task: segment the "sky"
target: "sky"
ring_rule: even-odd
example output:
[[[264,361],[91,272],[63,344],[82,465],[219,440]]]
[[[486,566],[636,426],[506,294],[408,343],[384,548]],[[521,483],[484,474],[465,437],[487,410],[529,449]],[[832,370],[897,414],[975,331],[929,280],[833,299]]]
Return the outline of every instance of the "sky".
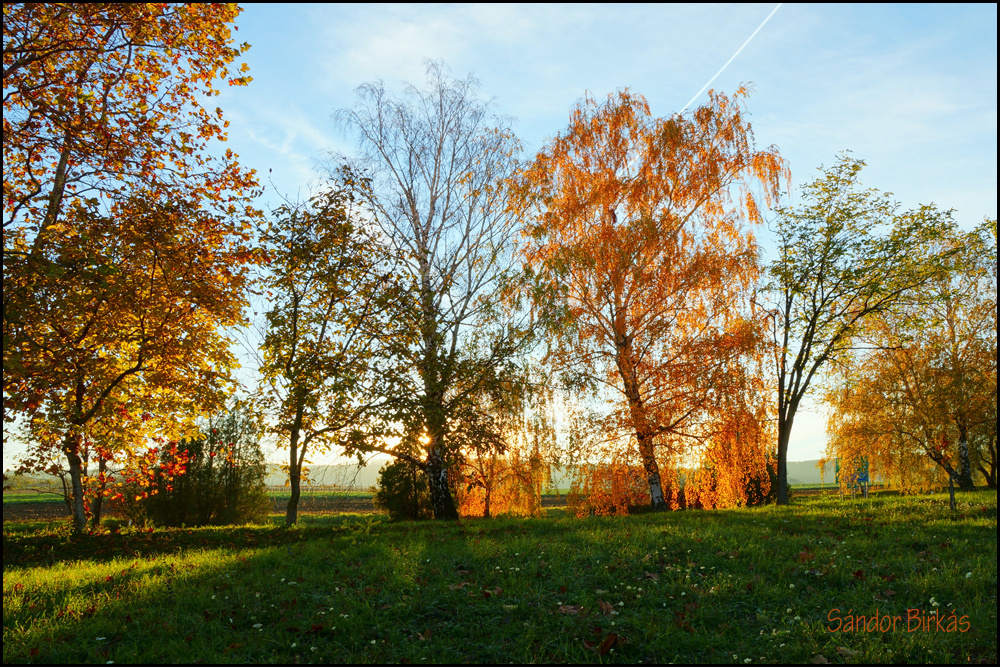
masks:
[[[251,85],[226,89],[216,101],[230,122],[228,143],[244,165],[256,169],[266,189],[261,206],[277,206],[283,197],[302,199],[322,184],[321,164],[330,151],[351,156],[354,141],[334,125],[332,113],[355,104],[357,86],[381,79],[390,91],[401,91],[404,81],[423,86],[425,60],[442,60],[459,79],[471,73],[481,81],[480,96],[493,100],[521,140],[528,158],[567,126],[571,109],[587,92],[599,100],[624,87],[647,98],[655,117],[679,113],[777,7],[773,4],[697,5],[394,5],[390,4],[249,4],[237,20],[236,40],[252,44],[242,60],[250,66]],[[746,82],[754,87],[746,103],[758,148],[775,145],[791,167],[793,204],[799,186],[815,179],[821,165],[831,166],[844,149],[868,163],[861,176],[864,185],[892,193],[905,209],[932,202],[942,209],[955,209],[955,219],[966,229],[997,213],[997,5],[787,5],[782,5],[710,86],[729,95]],[[815,405],[796,419],[788,460],[819,459],[825,448],[825,418]],[[756,230],[765,253],[771,248],[767,229]],[[703,92],[693,106],[707,101]]]

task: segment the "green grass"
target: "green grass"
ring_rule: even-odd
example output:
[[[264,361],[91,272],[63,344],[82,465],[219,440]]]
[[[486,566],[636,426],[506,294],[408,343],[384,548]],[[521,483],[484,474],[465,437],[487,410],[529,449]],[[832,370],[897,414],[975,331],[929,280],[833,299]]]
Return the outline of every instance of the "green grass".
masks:
[[[19,492],[21,493],[3,493],[3,504],[56,504],[64,502],[61,494]]]
[[[808,662],[820,655],[830,662],[996,662],[997,493],[961,494],[958,512],[949,512],[946,495],[860,500],[815,497],[787,507],[576,519],[553,509],[547,518],[474,520],[451,523],[392,524],[376,516],[303,517],[299,527],[283,529],[276,514],[269,525],[202,529],[110,532],[74,540],[52,526],[4,523],[4,662],[727,662]],[[843,631],[847,616],[899,616],[896,631]],[[906,629],[908,614],[926,623],[934,610],[942,615],[944,630]],[[953,611],[957,627],[946,632]]]

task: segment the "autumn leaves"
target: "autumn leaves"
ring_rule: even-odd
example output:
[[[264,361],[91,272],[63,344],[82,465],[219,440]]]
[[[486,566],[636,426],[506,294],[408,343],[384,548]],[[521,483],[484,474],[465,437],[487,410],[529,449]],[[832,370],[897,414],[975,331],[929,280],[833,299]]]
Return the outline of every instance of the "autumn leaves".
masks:
[[[222,404],[235,360],[222,329],[243,323],[247,268],[259,258],[250,245],[249,224],[261,214],[252,204],[257,186],[253,171],[239,165],[230,150],[216,158],[208,149],[210,139],[225,140],[224,120],[202,107],[204,99],[215,95],[214,80],[229,77],[229,66],[248,46],[233,47],[230,25],[240,11],[236,6],[68,5],[8,4],[4,6],[4,258],[4,419],[25,416],[35,448],[28,467],[43,469],[65,456],[70,466],[76,531],[84,529],[83,480],[88,457],[103,470],[107,455],[126,457],[145,448],[150,435],[177,439],[195,416]],[[250,78],[237,75],[229,84],[245,85]],[[134,418],[149,411],[154,420]]]
[[[527,241],[523,250],[547,296],[554,295],[565,308],[566,318],[552,323],[553,366],[612,388],[619,396],[614,420],[604,422],[607,443],[623,438],[634,443],[654,508],[666,509],[657,453],[677,461],[699,442],[721,436],[732,413],[767,422],[759,401],[763,382],[760,376],[764,332],[751,306],[758,271],[756,242],[743,221],[760,222],[758,196],[771,204],[788,172],[776,150],[756,151],[742,104],[748,91],[741,89],[732,98],[716,93],[690,117],[654,118],[644,98],[624,90],[600,104],[589,96],[573,111],[569,129],[555,138],[515,180],[520,214],[525,217]],[[583,455],[622,462],[631,456],[627,451],[588,452]],[[755,439],[754,451],[766,447],[764,438]]]

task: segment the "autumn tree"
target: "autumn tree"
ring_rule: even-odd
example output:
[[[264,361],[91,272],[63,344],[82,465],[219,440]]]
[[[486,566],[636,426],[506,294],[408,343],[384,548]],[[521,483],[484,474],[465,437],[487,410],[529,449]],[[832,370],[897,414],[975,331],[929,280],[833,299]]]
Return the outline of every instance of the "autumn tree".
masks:
[[[4,4],[3,233],[4,418],[27,412],[32,423],[62,431],[61,443],[73,477],[75,529],[83,530],[80,448],[86,427],[124,399],[154,401],[166,424],[183,405],[194,411],[179,421],[188,423],[199,410],[214,406],[233,361],[216,329],[241,322],[245,266],[255,258],[247,246],[248,219],[257,215],[250,203],[256,185],[252,171],[241,169],[231,151],[216,159],[207,152],[211,140],[226,138],[221,109],[207,110],[203,101],[216,94],[215,79],[242,86],[250,80],[228,68],[247,45],[232,47],[231,23],[241,10],[233,5]]]
[[[776,149],[756,150],[743,102],[748,92],[742,87],[732,98],[712,91],[709,103],[684,116],[654,118],[644,97],[625,90],[611,95],[603,104],[588,95],[572,112],[569,128],[554,138],[518,176],[517,208],[529,221],[524,256],[539,280],[539,295],[566,308],[551,357],[567,377],[610,388],[621,397],[620,427],[635,439],[654,508],[666,509],[655,450],[681,447],[687,437],[704,437],[713,412],[744,370],[745,361],[760,353],[761,330],[751,313],[750,298],[758,276],[756,244],[744,221],[759,222],[760,195],[768,202],[775,199],[786,168]]]
[[[304,464],[308,453],[328,451],[334,445],[358,444],[376,408],[385,405],[392,392],[394,376],[407,372],[395,362],[411,342],[405,325],[413,296],[397,282],[394,265],[379,242],[363,228],[359,210],[353,197],[352,182],[348,178],[300,207],[282,207],[260,236],[269,256],[268,273],[261,284],[272,307],[267,311],[260,369],[263,401],[275,419],[273,430],[287,450],[291,492],[286,511],[286,523],[295,524]]]
[[[830,425],[839,457],[859,458],[858,448],[902,480],[914,454],[929,458],[965,491],[973,490],[971,445],[977,448],[975,459],[988,484],[995,487],[996,363],[996,234],[994,221],[987,221],[973,232],[963,233],[952,227],[934,249],[942,258],[939,269],[894,310],[872,316],[859,336],[873,349],[855,354],[851,368],[842,370],[843,381],[827,395],[834,412]]]
[[[407,323],[419,339],[403,356],[408,372],[398,376],[400,401],[391,417],[404,432],[419,438],[422,453],[418,463],[428,476],[435,519],[456,519],[458,515],[448,484],[448,469],[457,463],[460,444],[449,440],[450,425],[469,396],[477,392],[492,368],[518,354],[530,339],[528,322],[517,311],[507,312],[504,306],[517,270],[511,247],[518,219],[507,211],[502,183],[511,174],[519,144],[503,120],[475,95],[475,79],[452,79],[440,63],[427,65],[428,85],[422,90],[408,85],[401,97],[390,96],[381,82],[360,86],[356,108],[339,111],[337,119],[357,137],[359,154],[353,165],[372,179],[362,195],[384,240],[400,263],[399,273],[410,284],[417,305]],[[363,447],[399,457],[407,456],[402,449],[369,441]]]
[[[12,394],[20,398],[34,439],[40,447],[58,446],[67,459],[73,486],[75,530],[84,529],[82,450],[87,439],[116,452],[142,446],[149,429],[141,424],[154,417],[164,437],[177,438],[199,413],[220,407],[236,362],[220,329],[241,324],[246,265],[254,258],[243,234],[235,229],[224,235],[218,231],[218,220],[187,202],[128,201],[115,203],[109,216],[75,205],[66,216],[66,228],[46,246],[46,272],[32,275],[29,267],[30,251],[26,242],[16,243],[5,267],[5,289],[19,295],[22,317],[12,325],[12,346],[22,370],[10,384]],[[134,428],[116,421],[117,416],[147,414]],[[207,229],[218,235],[211,244],[204,241]]]
[[[207,154],[208,141],[226,139],[221,109],[205,109],[204,101],[218,93],[213,84],[220,78],[232,85],[246,85],[245,65],[230,73],[230,63],[249,46],[232,47],[232,22],[241,10],[234,5],[60,4],[6,3],[3,12],[4,310],[4,419],[38,401],[21,386],[28,375],[41,372],[17,336],[23,321],[31,317],[34,295],[61,270],[54,262],[83,209],[103,215],[129,215],[129,203],[177,201],[189,210],[215,210],[215,217],[200,217],[199,244],[210,247],[241,231],[231,221],[256,215],[249,203],[256,185],[252,171],[242,169],[228,150],[221,159]],[[8,280],[15,270],[20,271],[15,283]]]
[[[949,215],[927,205],[905,212],[885,194],[873,189],[860,189],[859,176],[864,162],[844,155],[818,179],[803,187],[804,204],[794,208],[778,207],[776,227],[778,255],[769,266],[770,288],[776,303],[772,318],[778,395],[778,504],[787,504],[787,454],[793,422],[803,399],[821,368],[850,349],[860,326],[876,314],[891,311],[917,287],[927,282],[934,274],[937,261],[925,249],[946,231]]]

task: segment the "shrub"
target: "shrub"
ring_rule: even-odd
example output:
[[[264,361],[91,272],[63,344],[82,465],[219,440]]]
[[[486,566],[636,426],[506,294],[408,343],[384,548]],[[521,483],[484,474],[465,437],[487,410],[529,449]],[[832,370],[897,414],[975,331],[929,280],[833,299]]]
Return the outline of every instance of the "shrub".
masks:
[[[168,526],[228,525],[259,521],[266,517],[270,506],[265,484],[266,468],[259,442],[261,428],[245,407],[239,405],[227,413],[202,425],[199,437],[183,441],[163,450],[159,455],[159,461],[150,478],[147,489],[125,488],[120,509],[125,516],[137,523],[151,523]]]
[[[385,465],[380,469],[377,488],[372,501],[376,509],[388,512],[391,521],[429,519],[433,517],[428,481],[424,472],[417,465],[402,459],[398,459]]]

